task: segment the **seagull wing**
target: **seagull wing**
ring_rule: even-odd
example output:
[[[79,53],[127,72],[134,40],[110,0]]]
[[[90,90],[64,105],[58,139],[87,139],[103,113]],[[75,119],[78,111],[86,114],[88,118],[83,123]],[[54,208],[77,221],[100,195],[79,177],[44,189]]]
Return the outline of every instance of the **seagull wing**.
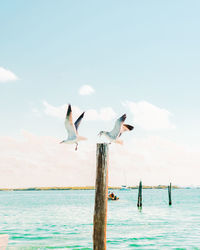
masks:
[[[123,132],[128,131],[130,131],[134,129],[135,128],[131,125],[125,124],[123,124],[122,128]]]
[[[79,126],[83,117],[84,117],[84,113],[86,112],[83,112],[79,117],[74,124],[76,129],[77,132],[79,127]]]
[[[123,124],[121,128],[121,130],[119,136],[120,137],[121,136],[123,132],[128,131],[130,131],[134,129],[134,127],[130,125],[126,124]]]
[[[115,139],[119,136],[121,129],[122,126],[124,121],[125,121],[126,117],[126,114],[122,115],[119,119],[116,120],[115,125],[112,131],[109,132],[110,136],[114,139],[115,137]]]
[[[65,127],[68,133],[68,139],[71,139],[76,137],[76,132],[75,127],[73,123],[72,116],[72,111],[71,106],[69,103],[68,109],[66,115],[65,123]]]

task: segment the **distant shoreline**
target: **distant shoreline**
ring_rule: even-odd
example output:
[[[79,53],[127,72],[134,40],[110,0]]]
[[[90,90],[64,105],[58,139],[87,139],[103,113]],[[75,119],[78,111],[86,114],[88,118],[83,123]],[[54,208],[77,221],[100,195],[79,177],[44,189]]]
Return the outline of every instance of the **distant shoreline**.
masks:
[[[83,186],[79,187],[40,187],[22,188],[0,188],[0,191],[41,191],[66,190],[95,190],[95,187],[93,186]],[[159,185],[157,186],[143,186],[143,189],[166,189],[169,187],[165,185]],[[172,186],[173,189],[189,189],[194,187],[186,187]],[[122,188],[121,187],[117,187],[109,186],[108,189],[122,190]],[[138,189],[138,186],[129,186],[128,189]],[[198,188],[197,186],[196,188]]]

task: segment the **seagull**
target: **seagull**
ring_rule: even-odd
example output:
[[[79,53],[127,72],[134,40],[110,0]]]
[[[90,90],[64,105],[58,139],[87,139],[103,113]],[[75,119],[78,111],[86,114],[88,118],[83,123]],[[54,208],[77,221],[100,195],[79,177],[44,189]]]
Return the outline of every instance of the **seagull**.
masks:
[[[68,137],[67,139],[60,142],[61,143],[71,144],[75,143],[76,145],[75,151],[76,149],[77,151],[78,143],[79,141],[83,140],[87,140],[87,138],[83,137],[78,135],[78,129],[81,121],[84,116],[84,114],[85,112],[82,113],[76,121],[77,122],[73,123],[72,116],[72,111],[71,106],[69,103],[68,108],[66,115],[65,123],[65,127],[68,133]]]
[[[106,131],[102,131],[99,133],[99,137],[100,136],[104,135],[105,136],[109,139],[111,145],[111,142],[117,143],[122,145],[123,143],[123,141],[118,138],[122,135],[122,133],[126,131],[130,131],[134,129],[134,127],[130,125],[126,124],[124,124],[124,122],[126,118],[126,113],[116,120],[115,125],[112,131],[108,132]]]

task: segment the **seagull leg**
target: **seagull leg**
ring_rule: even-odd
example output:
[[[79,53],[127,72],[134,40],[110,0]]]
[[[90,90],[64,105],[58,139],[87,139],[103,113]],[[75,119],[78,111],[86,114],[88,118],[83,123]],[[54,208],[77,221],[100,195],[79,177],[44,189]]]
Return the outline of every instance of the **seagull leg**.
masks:
[[[76,150],[77,152],[78,144],[79,143],[76,143],[75,151]]]

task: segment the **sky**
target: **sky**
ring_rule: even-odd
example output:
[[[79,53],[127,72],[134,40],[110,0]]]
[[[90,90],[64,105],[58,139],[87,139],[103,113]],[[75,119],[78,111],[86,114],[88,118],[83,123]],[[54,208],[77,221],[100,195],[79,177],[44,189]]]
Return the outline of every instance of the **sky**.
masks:
[[[0,3],[0,113],[1,117],[0,142],[0,187],[68,186],[94,185],[96,166],[96,143],[106,141],[105,137],[100,139],[97,135],[100,130],[111,130],[117,118],[126,112],[127,116],[126,123],[134,125],[134,130],[123,135],[124,145],[110,145],[109,150],[110,154],[109,173],[109,185],[137,185],[140,180],[147,185],[168,184],[171,180],[174,185],[188,186],[200,184],[199,177],[200,171],[200,119],[199,115],[200,99],[200,74],[199,70],[200,62],[200,18],[199,14],[200,2],[179,0],[173,1],[135,1],[129,0],[91,1],[45,0],[41,1],[9,0]],[[80,143],[78,151],[74,152],[74,146],[58,144],[68,136],[63,125],[68,103],[72,104],[74,120],[85,110],[85,116],[80,126],[79,133],[89,139],[85,142]]]

